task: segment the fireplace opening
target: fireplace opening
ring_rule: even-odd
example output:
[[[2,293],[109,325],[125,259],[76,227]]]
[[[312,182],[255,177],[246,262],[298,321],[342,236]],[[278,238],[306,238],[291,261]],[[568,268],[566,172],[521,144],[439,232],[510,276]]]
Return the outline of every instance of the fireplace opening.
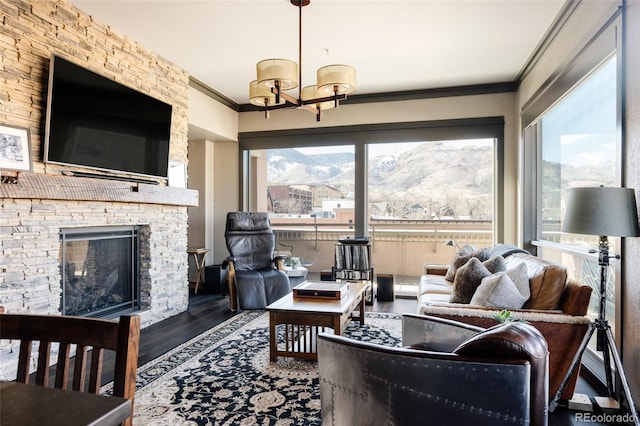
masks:
[[[100,228],[78,228],[61,230],[60,266],[62,281],[61,312],[66,315],[113,318],[139,309],[139,244],[137,227],[102,227]]]

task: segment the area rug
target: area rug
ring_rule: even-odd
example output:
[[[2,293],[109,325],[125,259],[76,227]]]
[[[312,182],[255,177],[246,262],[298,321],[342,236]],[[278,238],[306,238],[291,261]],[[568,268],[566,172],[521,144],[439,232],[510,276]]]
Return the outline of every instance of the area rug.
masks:
[[[134,413],[134,425],[321,425],[318,369],[317,362],[281,357],[275,362],[269,362],[269,343],[268,314],[262,311],[245,311],[139,368]],[[401,337],[400,314],[368,313],[363,326],[353,321],[343,334],[352,338],[392,346],[399,346]]]

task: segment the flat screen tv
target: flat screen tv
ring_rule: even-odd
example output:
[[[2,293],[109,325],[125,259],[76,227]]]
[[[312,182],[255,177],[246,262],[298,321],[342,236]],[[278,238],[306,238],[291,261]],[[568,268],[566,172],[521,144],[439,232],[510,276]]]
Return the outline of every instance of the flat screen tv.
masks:
[[[155,177],[167,178],[172,106],[154,98],[125,86],[62,58],[54,55],[50,65],[44,149],[43,157],[45,162]]]

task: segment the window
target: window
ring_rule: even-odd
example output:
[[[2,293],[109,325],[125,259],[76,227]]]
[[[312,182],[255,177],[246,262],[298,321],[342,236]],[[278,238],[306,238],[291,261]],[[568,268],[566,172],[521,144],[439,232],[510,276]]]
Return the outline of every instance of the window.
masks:
[[[354,147],[350,145],[336,147],[332,146],[297,148],[279,148],[266,150],[267,166],[267,209],[273,218],[292,218],[299,217],[336,218],[337,209],[350,209],[352,214],[344,216],[353,221],[354,199]]]
[[[368,171],[367,204],[369,219],[369,234],[375,236],[374,264],[378,270],[399,275],[407,274],[411,266],[418,267],[427,263],[449,263],[454,253],[444,242],[452,240],[460,246],[467,245],[485,247],[493,244],[493,223],[495,164],[495,139],[467,139],[418,142],[368,144]]]
[[[588,251],[598,247],[598,236],[565,233],[561,232],[570,187],[620,186],[622,173],[621,162],[620,110],[618,57],[611,55],[592,69],[535,123],[525,130],[525,146],[533,147],[528,151],[533,157],[537,151],[537,169],[531,171],[538,176],[538,186],[531,185],[536,180],[532,178],[528,189],[537,201],[532,209],[536,215],[533,237],[538,255],[560,263],[567,266],[570,277],[593,288],[588,315],[595,319],[598,315],[600,292],[600,268],[597,254]],[[606,316],[614,331],[616,322],[615,302],[616,298],[616,283],[620,277],[614,261],[609,270],[607,283]],[[593,373],[603,379],[604,371],[600,352],[595,351],[596,339],[595,334],[582,360]],[[619,238],[609,238],[613,253],[620,247]]]
[[[494,151],[494,139],[470,139],[463,140],[399,143],[385,143],[370,145],[368,159],[369,172],[368,181],[368,201],[369,217],[378,219],[441,220],[445,219],[476,221],[480,220],[488,221],[488,229],[491,230],[491,221],[493,217]]]
[[[417,281],[423,270],[424,263],[445,263],[450,261],[453,251],[443,243],[452,239],[461,244],[471,244],[480,247],[491,245],[500,233],[495,216],[502,199],[498,189],[502,181],[502,150],[503,118],[483,119],[387,125],[390,129],[346,128],[330,132],[331,138],[339,140],[343,145],[322,145],[328,138],[317,136],[318,146],[311,146],[316,137],[310,129],[308,135],[265,137],[263,133],[254,140],[240,141],[245,150],[245,181],[249,208],[270,211],[279,250],[287,251],[313,265],[310,270],[314,272],[332,269],[335,242],[340,238],[367,235],[372,243],[376,272],[394,274]],[[456,186],[451,182],[464,182]]]
[[[571,244],[597,245],[596,237],[564,234],[560,232],[566,206],[569,189],[573,187],[592,186],[619,186],[620,166],[619,156],[620,150],[620,140],[617,130],[616,58],[613,57],[588,77],[541,119],[541,184],[540,203],[538,215],[542,219],[541,239],[549,241]]]

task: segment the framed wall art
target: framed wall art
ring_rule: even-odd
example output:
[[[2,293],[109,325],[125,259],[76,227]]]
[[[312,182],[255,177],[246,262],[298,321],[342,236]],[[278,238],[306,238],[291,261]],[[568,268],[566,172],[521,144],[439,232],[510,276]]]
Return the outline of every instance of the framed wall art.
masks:
[[[32,171],[30,135],[28,129],[4,125],[0,123],[0,169],[27,171]]]

